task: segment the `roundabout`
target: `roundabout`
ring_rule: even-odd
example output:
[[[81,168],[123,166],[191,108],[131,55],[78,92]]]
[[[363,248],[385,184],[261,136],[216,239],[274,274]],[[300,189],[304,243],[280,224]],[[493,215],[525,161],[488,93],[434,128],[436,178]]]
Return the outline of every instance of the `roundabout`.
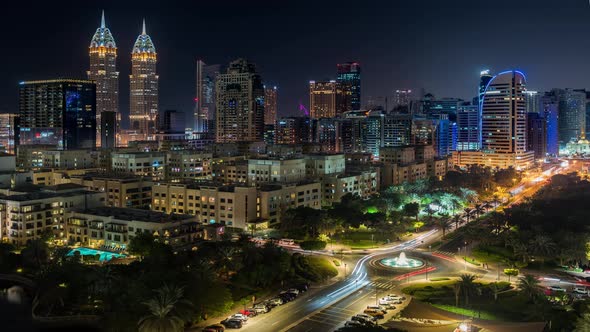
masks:
[[[412,269],[419,268],[425,265],[424,261],[416,258],[407,258],[405,252],[401,252],[398,257],[388,258],[381,259],[376,263],[387,268],[398,269]]]

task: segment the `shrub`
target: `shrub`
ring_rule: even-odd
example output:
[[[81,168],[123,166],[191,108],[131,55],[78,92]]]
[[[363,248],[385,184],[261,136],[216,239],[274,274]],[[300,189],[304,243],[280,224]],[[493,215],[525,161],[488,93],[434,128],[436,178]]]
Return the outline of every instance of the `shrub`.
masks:
[[[318,240],[307,240],[309,241],[304,241],[300,243],[300,245],[301,249],[306,250],[321,250],[325,249],[326,245],[326,242]]]

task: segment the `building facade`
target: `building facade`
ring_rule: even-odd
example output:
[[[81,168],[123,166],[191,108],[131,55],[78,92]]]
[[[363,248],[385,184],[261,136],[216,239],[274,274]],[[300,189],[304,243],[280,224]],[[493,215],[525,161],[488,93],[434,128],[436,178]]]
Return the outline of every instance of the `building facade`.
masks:
[[[58,79],[53,80],[20,82],[19,94],[19,119],[20,123],[19,134],[21,145],[31,145],[44,144],[53,145],[59,149],[69,149],[92,148],[96,147],[96,86],[94,82],[88,80]]]
[[[115,41],[110,31],[106,26],[105,21],[104,12],[103,10],[100,27],[96,31],[92,38],[89,48],[90,67],[87,73],[88,79],[96,82],[96,122],[97,126],[96,139],[96,146],[101,148],[103,139],[102,132],[102,122],[101,120],[103,112],[114,112],[117,124],[120,124],[120,118],[118,98],[119,86],[119,73],[116,68],[117,48]],[[119,128],[118,125],[112,128]]]
[[[255,65],[243,59],[239,59],[231,62],[226,72],[218,76],[216,82],[216,142],[263,141],[264,121],[264,89],[260,75],[256,71]]]
[[[85,174],[69,175],[69,182],[83,186],[92,191],[101,192],[105,193],[105,205],[111,207],[123,207],[141,209],[149,209],[151,202],[152,187],[153,183],[151,178],[117,173],[95,173],[90,172]]]
[[[10,113],[0,113],[0,152],[12,154],[16,154],[16,147],[19,143],[18,132],[18,128],[20,125],[19,117],[18,114]]]
[[[547,153],[547,122],[545,118],[539,112],[527,113],[527,151],[534,151],[535,159],[545,158]]]
[[[151,38],[146,32],[145,20],[144,19],[142,32],[137,38],[132,50],[132,68],[130,78],[130,128],[138,133],[139,140],[153,140],[157,129],[158,107],[158,85],[159,77],[156,72],[157,56],[156,50]]]
[[[277,103],[278,91],[276,86],[269,87],[265,86],[264,88],[265,94],[264,103],[264,121],[265,125],[274,125],[277,120]]]
[[[343,112],[361,110],[361,70],[359,62],[346,62],[348,63],[337,64],[337,80],[340,90],[338,104],[338,114],[342,114]]]
[[[476,150],[480,148],[480,122],[479,109],[478,105],[474,105],[469,103],[463,103],[457,107],[457,150]]]
[[[337,82],[333,80],[329,81],[310,81],[309,85],[310,107],[310,117],[314,119],[325,118],[331,118],[337,116]]]
[[[215,131],[215,127],[210,124],[214,123],[216,112],[216,89],[216,81],[217,77],[221,72],[221,65],[207,65],[203,60],[197,60],[196,67],[196,94],[195,101],[194,124],[193,130],[197,133],[210,133]]]

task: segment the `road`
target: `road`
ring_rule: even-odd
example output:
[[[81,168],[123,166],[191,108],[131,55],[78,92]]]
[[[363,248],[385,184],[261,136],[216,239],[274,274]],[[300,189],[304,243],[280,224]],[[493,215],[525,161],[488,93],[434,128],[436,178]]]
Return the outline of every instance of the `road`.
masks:
[[[422,234],[411,240],[391,246],[373,249],[371,253],[360,257],[345,279],[334,284],[323,288],[311,294],[304,294],[298,297],[295,301],[275,308],[270,312],[250,319],[248,323],[241,329],[245,331],[269,332],[284,331],[304,331],[309,332],[318,331],[325,332],[343,324],[351,316],[360,312],[367,305],[364,300],[374,294],[374,287],[365,287],[372,285],[374,281],[370,280],[369,271],[366,265],[374,257],[386,254],[393,254],[404,250],[409,251],[425,243],[432,241],[438,236],[438,231],[432,230]]]

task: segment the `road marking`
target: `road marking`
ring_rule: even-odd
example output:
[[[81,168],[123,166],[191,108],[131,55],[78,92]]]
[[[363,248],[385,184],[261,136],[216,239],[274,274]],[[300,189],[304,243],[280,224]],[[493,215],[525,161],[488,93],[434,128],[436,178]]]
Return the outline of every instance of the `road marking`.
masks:
[[[270,325],[273,326],[279,323],[281,321],[277,321],[273,323]]]

